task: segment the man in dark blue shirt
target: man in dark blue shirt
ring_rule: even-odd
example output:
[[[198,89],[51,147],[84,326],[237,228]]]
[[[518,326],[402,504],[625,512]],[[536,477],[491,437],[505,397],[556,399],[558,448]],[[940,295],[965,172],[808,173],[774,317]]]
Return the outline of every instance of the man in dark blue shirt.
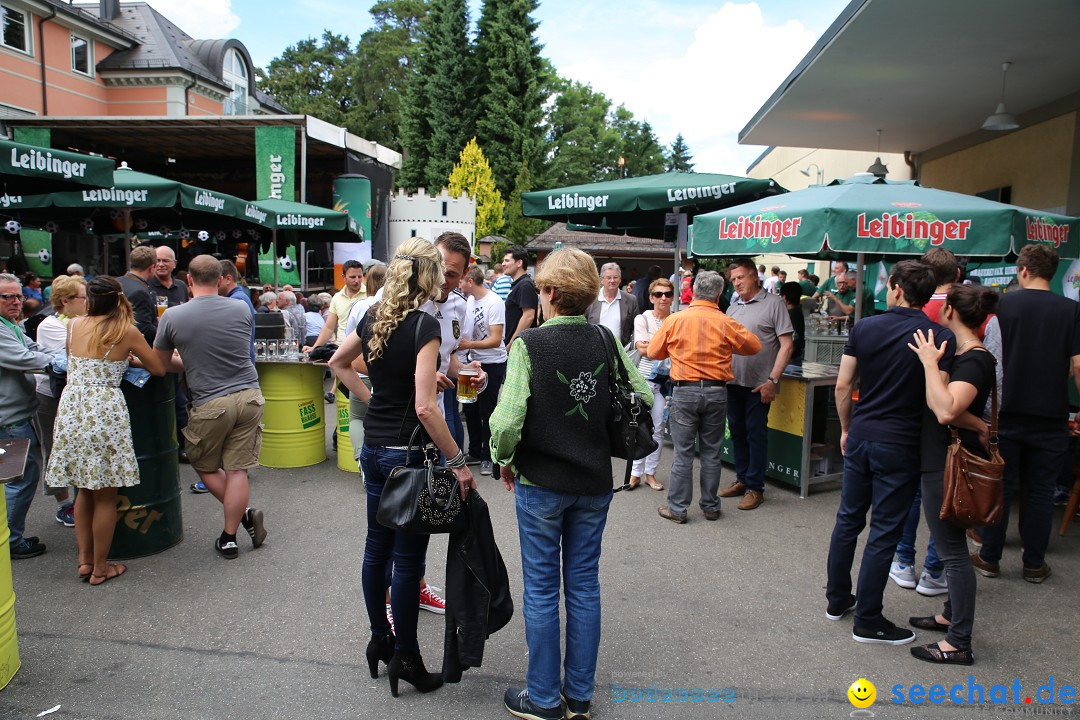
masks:
[[[939,365],[945,375],[950,370],[956,348],[953,333],[928,319],[921,309],[935,291],[936,282],[932,268],[916,259],[897,262],[888,281],[887,313],[862,320],[854,326],[844,350],[836,387],[836,403],[842,427],[841,450],[845,457],[842,495],[828,554],[827,619],[840,620],[848,611],[855,610],[853,640],[867,643],[904,644],[914,640],[914,632],[895,626],[883,616],[883,594],[894,553],[920,481],[920,438],[926,410],[924,371],[918,358],[908,347],[916,330],[933,330],[936,342],[947,341],[946,352]],[[866,524],[866,514],[872,508],[870,528],[860,568],[856,595],[852,595],[851,571],[858,536]],[[853,415],[852,393],[858,383],[859,405]]]
[[[223,296],[243,301],[247,304],[253,319],[256,312],[248,292],[243,286],[238,284],[239,280],[239,273],[234,263],[229,260],[222,260],[222,278],[218,293]],[[254,328],[253,326],[250,355],[253,365],[255,361],[254,338]]]

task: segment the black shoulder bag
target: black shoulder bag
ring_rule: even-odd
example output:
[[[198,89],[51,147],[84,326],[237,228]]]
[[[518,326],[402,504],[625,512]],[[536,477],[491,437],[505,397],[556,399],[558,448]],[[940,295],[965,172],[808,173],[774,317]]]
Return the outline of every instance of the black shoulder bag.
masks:
[[[376,518],[380,524],[393,530],[411,534],[429,534],[448,533],[464,528],[468,521],[463,509],[459,483],[452,470],[438,465],[439,451],[424,431],[422,425],[418,425],[411,434],[404,466],[395,467],[387,478],[380,500]],[[424,459],[423,467],[408,467],[414,447],[418,447]],[[417,321],[414,343],[419,345],[421,323]]]
[[[611,405],[608,417],[608,431],[611,456],[627,460],[623,484],[614,491],[618,491],[628,487],[633,461],[644,458],[657,449],[658,443],[653,439],[654,425],[650,411],[630,382],[626,369],[620,361],[615,338],[609,330],[602,326],[596,326],[607,350],[609,394]]]

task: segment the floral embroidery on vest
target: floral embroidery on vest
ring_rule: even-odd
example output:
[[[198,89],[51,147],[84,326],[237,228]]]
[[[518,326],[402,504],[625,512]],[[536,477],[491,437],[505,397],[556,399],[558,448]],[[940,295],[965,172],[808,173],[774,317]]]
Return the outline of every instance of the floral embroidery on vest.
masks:
[[[590,419],[584,407],[596,396],[596,378],[604,367],[606,363],[602,363],[592,372],[581,372],[574,380],[569,380],[560,371],[556,370],[556,374],[560,381],[569,386],[569,393],[572,400],[576,401],[576,405],[563,415],[568,416],[580,413],[586,419]]]

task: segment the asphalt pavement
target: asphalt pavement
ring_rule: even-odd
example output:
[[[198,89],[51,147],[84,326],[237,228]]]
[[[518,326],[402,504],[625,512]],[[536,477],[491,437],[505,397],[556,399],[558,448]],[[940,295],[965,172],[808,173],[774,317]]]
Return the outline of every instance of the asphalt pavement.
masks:
[[[182,465],[184,542],[162,553],[129,562],[127,575],[96,588],[76,581],[75,533],[54,522],[55,501],[39,495],[32,505],[27,528],[50,547],[45,556],[13,563],[21,670],[0,694],[0,720],[32,718],[59,705],[49,719],[208,719],[503,718],[502,694],[510,684],[521,685],[528,661],[520,605],[523,585],[513,498],[494,478],[478,477],[480,491],[490,506],[497,540],[508,568],[517,611],[510,624],[487,641],[484,666],[467,671],[462,682],[422,696],[406,685],[398,699],[391,698],[383,665],[378,681],[369,678],[363,654],[369,635],[359,584],[365,520],[360,476],[338,470],[332,451],[326,463],[296,470],[260,469],[252,474],[252,501],[266,512],[267,542],[255,551],[243,535],[239,560],[221,559],[211,546],[221,528],[221,507],[213,497],[186,492],[196,473]],[[824,618],[825,557],[839,496],[838,486],[823,486],[805,500],[791,487],[770,483],[760,509],[739,512],[736,500],[724,500],[721,520],[708,523],[695,505],[687,525],[677,526],[655,514],[664,494],[645,487],[617,495],[611,506],[601,562],[603,625],[593,717],[600,720],[659,718],[841,718],[856,711],[847,698],[847,687],[861,677],[875,684],[877,701],[867,709],[879,718],[961,718],[1080,709],[1061,703],[1064,686],[1080,686],[1080,628],[1076,614],[1080,592],[1080,520],[1063,539],[1054,534],[1047,559],[1054,575],[1040,586],[1022,581],[1018,538],[1011,532],[999,579],[979,579],[973,666],[943,668],[913,660],[907,646],[863,645],[851,640],[851,618],[832,623]],[[927,599],[889,583],[884,612],[896,623],[940,610],[941,598]],[[420,644],[429,669],[441,667],[443,617],[421,611]],[[435,536],[428,555],[428,581],[441,588],[447,539]],[[896,686],[906,699],[913,684],[944,686],[939,702],[895,704]],[[985,703],[981,708],[951,702],[948,693],[964,701],[982,685]],[[657,478],[666,484],[672,456],[667,446]],[[1052,676],[1055,705],[1038,703]],[[916,643],[937,641],[942,635],[919,630]],[[924,524],[919,535],[920,560],[928,534]],[[652,700],[668,688],[676,701]]]

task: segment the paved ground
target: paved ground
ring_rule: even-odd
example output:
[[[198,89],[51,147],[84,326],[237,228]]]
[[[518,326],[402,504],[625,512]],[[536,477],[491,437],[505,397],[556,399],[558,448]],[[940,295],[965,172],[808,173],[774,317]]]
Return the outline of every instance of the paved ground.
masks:
[[[185,541],[160,555],[131,562],[127,576],[96,589],[76,581],[74,534],[54,523],[49,499],[36,498],[27,527],[51,548],[45,556],[13,564],[22,669],[0,696],[0,719],[29,718],[60,704],[52,718],[227,718],[241,720],[328,718],[503,718],[502,691],[523,677],[527,661],[521,614],[489,641],[484,666],[467,672],[462,682],[422,697],[407,686],[398,700],[390,697],[385,677],[369,679],[362,653],[369,635],[363,612],[359,579],[364,523],[359,476],[338,471],[332,456],[325,464],[296,471],[259,470],[253,481],[253,501],[267,511],[267,545],[254,552],[243,537],[241,559],[230,563],[217,557],[211,545],[220,529],[220,507],[211,496],[183,494]],[[1079,521],[1066,538],[1053,538],[1049,558],[1055,576],[1039,587],[1021,581],[1017,541],[1009,543],[1001,579],[980,580],[974,668],[941,669],[911,659],[908,648],[860,645],[850,639],[850,618],[836,623],[823,619],[824,558],[838,498],[836,488],[819,490],[805,501],[787,487],[769,486],[762,508],[742,513],[727,501],[720,522],[706,522],[695,507],[686,526],[676,526],[655,515],[663,494],[644,488],[615,497],[601,559],[605,619],[593,716],[599,720],[673,717],[840,718],[852,713],[845,689],[860,676],[876,685],[879,700],[871,709],[880,718],[972,717],[971,706],[891,704],[893,685],[963,683],[965,700],[969,675],[989,693],[993,684],[1021,680],[1020,705],[984,707],[990,714],[1024,710],[1023,699],[1054,677],[1055,691],[1080,684],[1080,628],[1075,619],[1080,586]],[[520,558],[511,496],[489,477],[479,485],[489,505],[518,606],[521,594]],[[673,703],[616,699],[620,689],[656,686],[716,689],[731,701]],[[889,584],[885,613],[895,621],[935,611],[940,604]],[[430,666],[441,664],[443,618],[421,612],[421,646]],[[429,555],[429,580],[441,586],[446,540],[434,538]],[[671,447],[666,448],[659,479],[667,481]],[[190,468],[181,465],[182,488],[195,478]],[[939,635],[921,631],[918,641],[931,642]]]

